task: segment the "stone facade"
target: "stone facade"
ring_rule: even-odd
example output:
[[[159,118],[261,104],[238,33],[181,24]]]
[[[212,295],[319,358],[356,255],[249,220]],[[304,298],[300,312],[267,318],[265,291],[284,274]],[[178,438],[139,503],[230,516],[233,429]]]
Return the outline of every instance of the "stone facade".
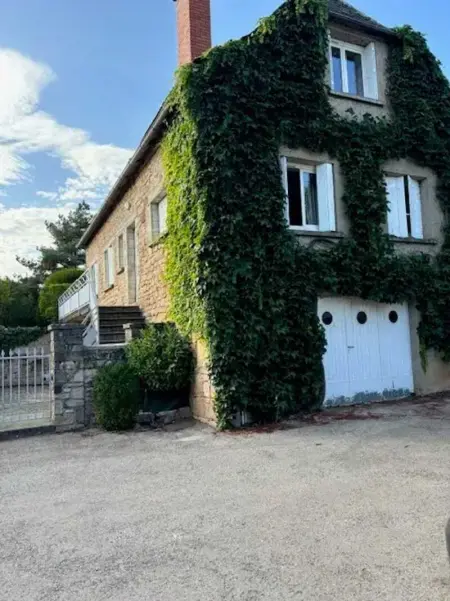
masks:
[[[163,193],[163,171],[161,153],[159,147],[147,161],[134,182],[130,186],[119,203],[87,246],[87,264],[90,268],[96,263],[98,267],[99,280],[98,287],[98,305],[103,306],[126,306],[135,304],[139,306],[148,320],[154,322],[166,321],[169,307],[168,290],[163,278],[165,256],[162,241],[150,242],[150,202]],[[204,349],[198,347],[200,343],[193,342],[194,351],[199,357],[197,365],[195,382],[192,389],[191,403],[194,416],[208,423],[215,423],[215,416],[213,406],[213,393],[206,362]],[[130,226],[136,232],[137,250],[135,257],[129,257],[125,243],[124,268],[120,270],[118,258],[118,239],[122,234],[126,240],[127,230]],[[109,246],[113,247],[115,255],[115,274],[113,287],[107,287],[104,259],[104,252]],[[135,263],[137,278],[137,294],[135,303],[130,301],[129,288],[130,271]]]
[[[53,422],[58,431],[63,431],[76,429],[91,425],[93,418],[93,382],[98,369],[110,363],[123,362],[125,358],[124,347],[85,347],[82,340],[83,326],[76,324],[50,325],[50,336],[51,354],[50,367],[52,375],[52,390]]]
[[[96,263],[98,267],[98,303],[102,306],[119,306],[138,305],[150,321],[160,322],[166,320],[169,302],[167,288],[163,279],[164,251],[161,241],[150,242],[150,202],[163,192],[163,174],[161,152],[159,148],[149,158],[137,177],[130,185],[119,204],[117,205],[90,242],[87,248],[87,266],[91,267]],[[114,264],[114,283],[109,287],[106,282],[104,251],[110,247],[113,248],[115,257]],[[118,254],[118,244],[119,236],[124,236],[124,266],[120,266]],[[131,252],[131,247],[127,242],[127,237],[136,236],[136,254]],[[132,283],[134,272],[136,276],[136,298],[133,298]]]

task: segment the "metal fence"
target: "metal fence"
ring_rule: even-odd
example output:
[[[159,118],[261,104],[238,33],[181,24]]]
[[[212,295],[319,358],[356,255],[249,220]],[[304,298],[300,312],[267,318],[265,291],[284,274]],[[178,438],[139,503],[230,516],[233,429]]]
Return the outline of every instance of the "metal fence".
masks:
[[[0,354],[0,430],[6,430],[33,427],[40,425],[49,425],[52,420],[50,361],[50,355],[45,353],[43,348],[21,348],[7,353],[3,350]]]

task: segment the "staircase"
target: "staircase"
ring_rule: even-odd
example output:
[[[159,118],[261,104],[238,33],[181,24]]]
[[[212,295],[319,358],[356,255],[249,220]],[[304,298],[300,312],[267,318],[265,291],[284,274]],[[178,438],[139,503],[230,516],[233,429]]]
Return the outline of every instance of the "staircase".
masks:
[[[136,328],[144,328],[146,322],[143,314],[140,308],[136,306],[98,306],[99,330],[99,344],[102,345],[125,343],[125,335],[123,325],[130,323]]]

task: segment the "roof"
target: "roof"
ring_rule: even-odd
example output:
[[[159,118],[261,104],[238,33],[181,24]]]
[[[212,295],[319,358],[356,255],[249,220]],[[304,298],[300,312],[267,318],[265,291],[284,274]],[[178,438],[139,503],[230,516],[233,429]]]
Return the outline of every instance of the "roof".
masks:
[[[386,27],[357,9],[343,0],[328,0],[329,14],[331,18],[346,24],[352,25],[376,33],[388,35],[395,35],[392,29]]]
[[[129,184],[136,176],[141,166],[145,162],[149,150],[157,144],[165,128],[169,111],[164,103],[153,120],[135,152],[124,169],[98,212],[94,217],[78,244],[78,247],[86,247],[112,211],[120,201]],[[391,37],[395,35],[394,31],[384,26],[355,8],[343,0],[328,0],[329,12],[330,19],[337,22],[364,30],[368,32]]]

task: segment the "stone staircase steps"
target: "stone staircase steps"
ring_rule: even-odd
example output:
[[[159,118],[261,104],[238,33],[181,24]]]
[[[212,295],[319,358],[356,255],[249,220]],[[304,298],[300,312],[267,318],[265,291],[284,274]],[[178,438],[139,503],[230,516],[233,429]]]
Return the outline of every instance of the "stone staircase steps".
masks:
[[[100,344],[120,344],[125,342],[125,333],[122,325],[130,323],[136,328],[145,328],[145,318],[140,308],[135,306],[119,307],[98,307],[99,323],[99,340]]]

